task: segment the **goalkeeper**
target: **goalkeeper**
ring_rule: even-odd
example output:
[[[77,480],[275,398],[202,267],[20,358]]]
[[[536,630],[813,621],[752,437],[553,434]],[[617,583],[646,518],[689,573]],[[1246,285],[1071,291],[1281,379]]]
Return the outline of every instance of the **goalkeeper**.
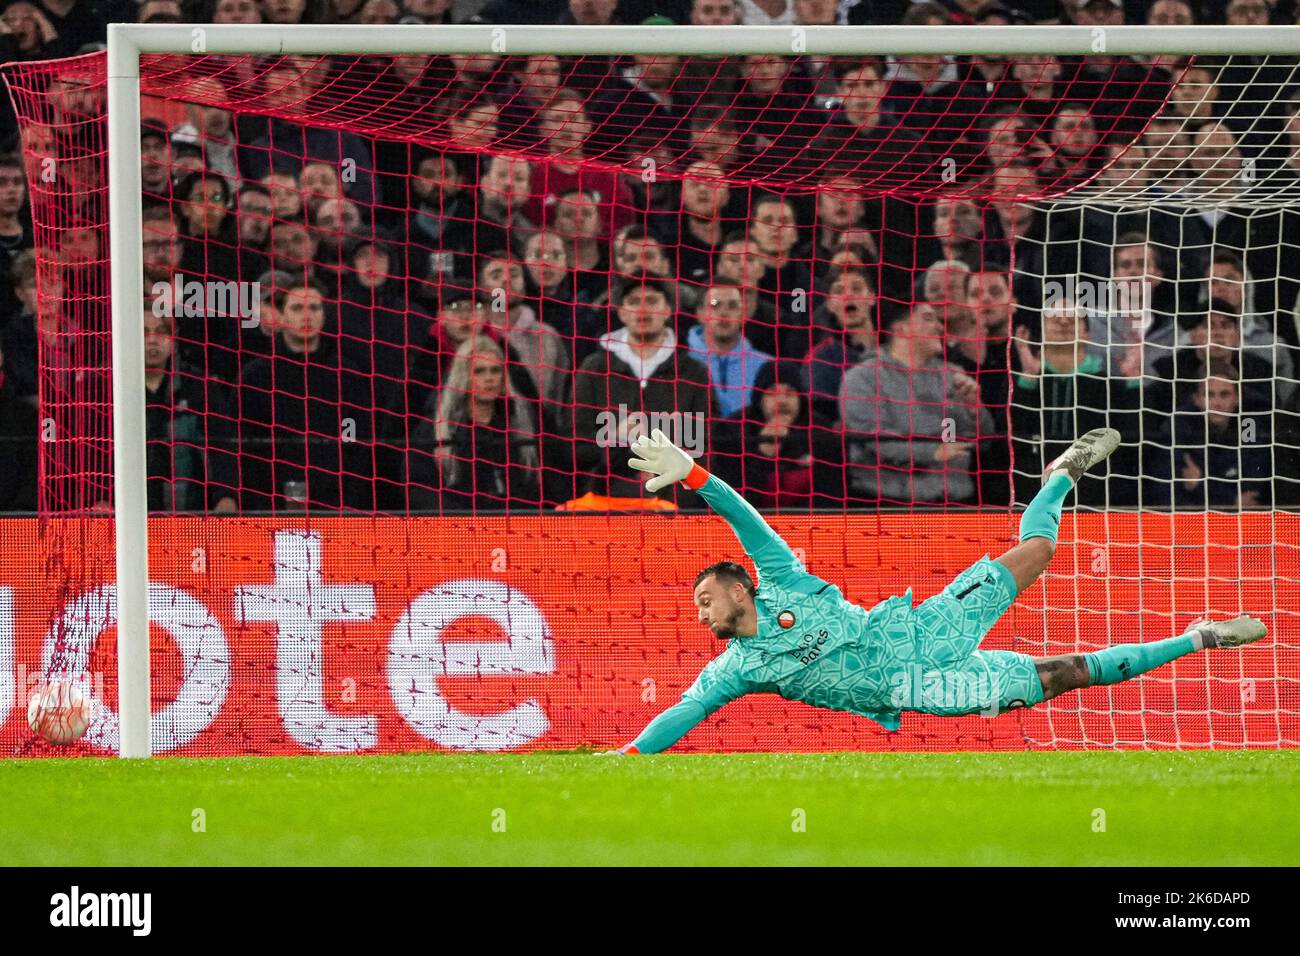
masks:
[[[1265,637],[1264,623],[1247,616],[1217,623],[1198,621],[1180,636],[1143,644],[1120,644],[1096,652],[1037,658],[1014,652],[978,649],[982,639],[1021,591],[1037,580],[1054,553],[1063,501],[1085,471],[1106,459],[1119,444],[1120,434],[1111,428],[1086,433],[1045,469],[1043,486],[1021,517],[1020,543],[995,560],[985,556],[957,576],[941,593],[914,607],[910,589],[867,610],[847,601],[837,587],[807,572],[784,542],[734,489],[699,466],[660,431],[635,441],[630,466],[653,475],[645,486],[651,493],[682,480],[727,520],[761,575],[758,590],[743,565],[723,561],[703,569],[696,578],[693,596],[699,619],[728,647],[705,667],[681,701],[653,719],[635,739],[616,753],[654,753],[667,749],[714,711],[744,694],[772,692],[788,699],[868,717],[895,731],[903,710],[950,716],[974,713],[992,716],[1012,708],[1031,706],[1071,690],[1132,679],[1184,655],[1212,647],[1237,647]]]

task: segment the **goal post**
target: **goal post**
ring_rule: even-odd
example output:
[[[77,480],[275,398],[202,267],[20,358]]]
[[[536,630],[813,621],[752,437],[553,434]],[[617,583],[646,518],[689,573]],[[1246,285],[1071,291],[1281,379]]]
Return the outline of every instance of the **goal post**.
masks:
[[[1300,27],[997,27],[736,27],[400,26],[154,25],[114,24],[108,28],[107,72],[108,230],[111,258],[111,323],[114,507],[120,755],[141,758],[151,754],[147,465],[145,433],[144,340],[139,305],[144,300],[141,195],[141,56],[160,54],[219,56],[261,55],[384,56],[448,54],[506,56],[542,54],[588,57],[644,54],[710,57],[757,55],[823,57],[959,55],[1034,56],[1218,56],[1293,57],[1300,53]],[[332,117],[331,128],[343,128]]]

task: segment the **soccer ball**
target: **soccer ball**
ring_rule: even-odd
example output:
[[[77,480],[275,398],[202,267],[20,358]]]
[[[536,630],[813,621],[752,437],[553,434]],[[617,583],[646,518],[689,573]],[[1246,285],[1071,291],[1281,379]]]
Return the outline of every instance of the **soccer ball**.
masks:
[[[88,699],[75,684],[59,681],[53,681],[35,689],[29,699],[27,715],[28,723],[32,730],[50,743],[61,745],[73,743],[82,737],[86,731],[90,717],[90,704]]]

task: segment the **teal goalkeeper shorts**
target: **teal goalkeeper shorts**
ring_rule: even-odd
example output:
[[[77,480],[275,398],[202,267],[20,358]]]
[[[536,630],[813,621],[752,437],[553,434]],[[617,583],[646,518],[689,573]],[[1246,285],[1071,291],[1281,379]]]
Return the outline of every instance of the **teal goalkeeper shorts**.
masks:
[[[1042,689],[1034,658],[1010,651],[980,651],[979,644],[1015,599],[1016,585],[1010,569],[986,556],[961,573],[938,594],[922,602],[912,611],[913,641],[906,674],[898,682],[904,694],[901,709],[946,716],[980,713],[991,717],[1011,708],[1029,706],[1042,701]]]

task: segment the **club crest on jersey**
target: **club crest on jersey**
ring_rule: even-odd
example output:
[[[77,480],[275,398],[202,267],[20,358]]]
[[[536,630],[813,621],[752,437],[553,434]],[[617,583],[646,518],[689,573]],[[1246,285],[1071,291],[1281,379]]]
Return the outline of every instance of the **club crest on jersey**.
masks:
[[[778,614],[777,619],[778,624],[783,628],[790,628],[794,626],[795,622],[795,614],[790,610],[783,610]]]

